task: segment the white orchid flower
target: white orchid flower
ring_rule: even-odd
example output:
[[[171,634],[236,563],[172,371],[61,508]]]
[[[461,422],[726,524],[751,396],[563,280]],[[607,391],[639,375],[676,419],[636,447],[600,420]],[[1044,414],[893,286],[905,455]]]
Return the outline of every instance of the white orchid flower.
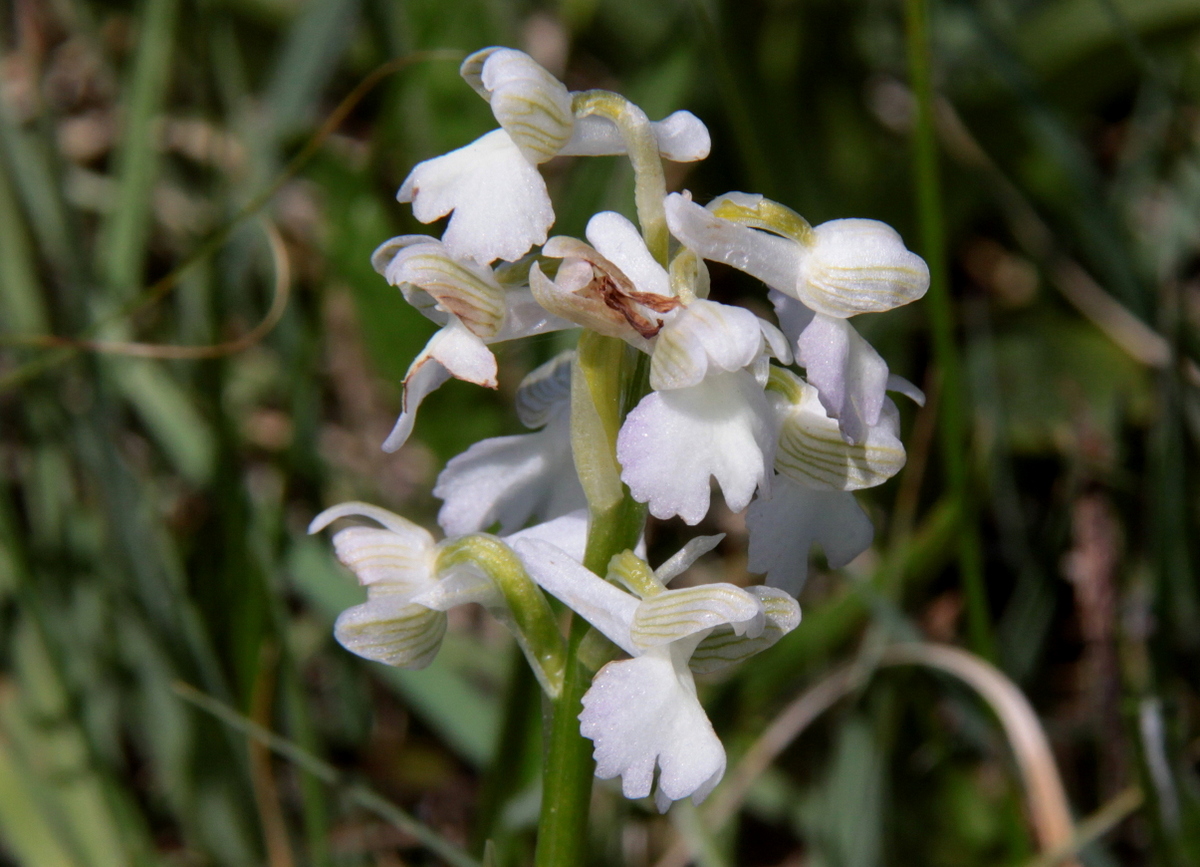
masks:
[[[673,234],[706,259],[724,262],[799,300],[815,312],[841,319],[862,313],[886,311],[922,297],[928,288],[928,268],[920,257],[906,249],[899,233],[883,222],[866,219],[840,219],[810,227],[799,215],[759,195],[731,193],[717,198],[706,208],[694,203],[685,194],[673,193],[666,198],[667,220]]]
[[[874,529],[851,492],[880,484],[895,475],[905,464],[905,451],[898,437],[899,418],[895,405],[886,399],[877,424],[868,429],[861,443],[847,443],[841,435],[836,421],[825,412],[815,388],[790,371],[772,368],[770,389],[780,421],[774,484],[750,505],[746,517],[749,536],[748,569],[767,576],[767,584],[797,595],[806,579],[809,551],[814,542],[820,544],[831,567],[839,569],[871,545]]]
[[[630,551],[614,559],[615,576],[645,594],[642,600],[595,575],[562,550],[538,540],[519,541],[514,546],[535,581],[594,625],[632,658],[608,663],[597,674],[584,698],[580,732],[593,741],[597,778],[621,777],[623,794],[631,799],[649,796],[658,768],[657,807],[664,813],[673,801],[690,796],[699,804],[721,780],[726,762],[724,750],[697,698],[692,668],[705,671],[729,664],[768,646],[799,623],[799,608],[790,597],[763,587],[750,592],[729,584],[714,584],[667,591],[664,584],[716,543],[720,536],[696,539],[654,574]]]
[[[625,145],[614,124],[601,117],[575,119],[571,95],[564,85],[522,51],[495,47],[473,53],[464,62],[459,73],[490,105],[500,127],[461,149],[417,164],[404,181],[396,197],[402,202],[411,202],[416,219],[426,223],[452,214],[443,240],[454,257],[486,264],[498,259],[516,261],[534,245],[544,243],[555,217],[547,188],[536,166],[558,155],[596,155],[625,153]],[[690,113],[678,112],[653,126],[661,154],[671,160],[690,161],[707,157],[710,140],[705,126]]]
[[[359,502],[347,502],[322,511],[309,525],[309,534],[318,532],[342,517],[361,516],[376,522],[380,527],[352,526],[332,536],[337,557],[367,589],[367,601],[343,611],[334,624],[334,636],[343,647],[361,657],[400,668],[419,669],[429,665],[439,649],[447,626],[446,610],[462,604],[479,603],[510,628],[546,691],[554,696],[561,688],[564,647],[552,612],[507,543],[524,540],[551,541],[582,557],[586,538],[586,512],[576,512],[501,539],[483,534],[447,539],[437,544],[427,530],[385,509]]]
[[[573,323],[551,315],[535,301],[529,288],[504,286],[491,268],[456,259],[442,242],[420,234],[389,239],[371,255],[374,268],[402,291],[408,301],[430,319],[442,326],[412,363],[405,377],[401,414],[382,447],[390,453],[400,448],[411,434],[417,410],[424,398],[452,377],[494,389],[497,385],[497,362],[488,344],[573,327]]]
[[[586,507],[586,500],[574,466],[570,435],[570,383],[573,352],[563,353],[530,373],[517,390],[516,403],[518,416],[528,428],[541,428],[534,433],[481,440],[447,463],[432,493],[444,501],[438,516],[439,525],[449,535],[479,532],[499,523],[502,536],[520,529],[530,519],[548,520]]]
[[[732,192],[703,207],[678,194],[667,197],[667,218],[673,232],[705,258],[725,262],[762,280],[772,289],[770,295],[782,328],[795,347],[796,360],[802,365],[829,415],[839,421],[845,439],[857,443],[878,421],[887,389],[898,390],[923,403],[920,391],[903,379],[889,375],[886,363],[846,320],[853,315],[890,309],[920,298],[928,288],[928,270],[923,260],[906,249],[899,235],[886,224],[872,220],[834,220],[812,228],[795,213],[760,196]]]
[[[732,510],[744,510],[759,485],[767,482],[773,454],[774,423],[762,386],[767,352],[787,363],[792,359],[783,333],[748,310],[708,301],[654,260],[634,225],[615,212],[603,212],[592,217],[585,232],[591,247],[573,239],[553,238],[543,252],[566,257],[553,283],[535,265],[530,273],[531,290],[545,308],[602,333],[621,338],[650,354],[650,384],[653,390],[628,415],[616,443],[622,478],[637,501],[647,503],[652,514],[662,519],[678,515],[693,525],[709,511],[710,478],[715,478]],[[703,264],[691,257],[704,278]]]

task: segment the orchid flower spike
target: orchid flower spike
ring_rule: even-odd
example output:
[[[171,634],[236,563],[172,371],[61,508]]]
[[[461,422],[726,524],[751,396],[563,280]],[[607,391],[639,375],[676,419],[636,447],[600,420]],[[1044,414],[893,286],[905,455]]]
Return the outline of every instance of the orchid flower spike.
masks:
[[[400,448],[411,434],[417,410],[424,398],[452,377],[494,389],[497,385],[497,362],[487,344],[573,327],[572,323],[551,315],[535,301],[528,287],[504,285],[508,277],[522,273],[516,266],[495,269],[454,258],[444,243],[423,234],[394,237],[381,245],[372,255],[373,267],[391,283],[400,288],[407,301],[441,327],[411,364],[405,378],[401,414],[382,447],[390,453]]]
[[[544,243],[555,217],[548,192],[537,166],[558,155],[596,155],[625,153],[625,143],[614,125],[602,117],[575,119],[573,98],[564,85],[529,56],[512,48],[490,47],[469,55],[460,68],[461,75],[490,105],[500,128],[459,149],[416,165],[403,183],[396,197],[402,202],[412,202],[415,217],[426,224],[451,213],[443,241],[454,256],[484,264],[500,259],[516,261],[534,245]],[[661,154],[670,160],[689,161],[707,157],[710,140],[705,126],[690,113],[678,112],[653,127]]]
[[[711,536],[694,541],[655,573],[630,551],[616,556],[611,567],[613,577],[635,590],[634,595],[593,574],[561,549],[540,540],[522,540],[514,546],[534,580],[585,618],[632,658],[607,663],[597,674],[583,700],[580,731],[595,743],[596,774],[601,780],[621,776],[624,796],[637,799],[651,794],[657,767],[656,806],[664,813],[673,801],[690,796],[699,804],[721,780],[726,762],[724,750],[699,702],[692,670],[711,671],[765,648],[799,624],[799,608],[791,597],[769,588],[742,589],[730,584],[714,584],[668,591],[664,585],[720,539]]]
[[[448,609],[471,602],[481,604],[511,629],[545,691],[552,696],[560,693],[565,662],[565,647],[548,603],[504,540],[482,534],[448,539],[438,544],[425,529],[385,509],[359,502],[347,502],[322,511],[309,525],[309,533],[318,532],[342,517],[359,516],[375,521],[380,527],[354,526],[339,531],[332,537],[337,557],[367,589],[367,600],[342,612],[335,622],[334,636],[343,647],[361,657],[400,668],[419,669],[428,665],[437,653],[446,630]],[[508,538],[550,539],[582,553],[586,519],[576,514]]]

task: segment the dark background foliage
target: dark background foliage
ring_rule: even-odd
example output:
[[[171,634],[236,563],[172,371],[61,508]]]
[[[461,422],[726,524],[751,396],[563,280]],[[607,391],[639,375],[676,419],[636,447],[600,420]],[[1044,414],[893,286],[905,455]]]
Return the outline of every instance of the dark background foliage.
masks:
[[[849,215],[884,219],[920,248],[912,152],[914,113],[901,0],[563,0],[559,5],[512,0],[7,0],[0,29],[0,864],[434,864],[413,838],[363,807],[359,779],[449,838],[474,848],[491,836],[501,865],[528,860],[538,794],[540,708],[503,632],[475,611],[458,616],[432,671],[396,672],[352,658],[330,639],[331,620],[360,593],[306,523],[324,505],[361,498],[433,525],[432,481],[446,460],[480,438],[520,430],[508,398],[523,372],[563,346],[558,336],[500,348],[499,393],[452,382],[427,402],[410,445],[391,457],[377,448],[395,418],[405,368],[433,329],[369,268],[370,251],[389,236],[421,229],[392,196],[413,163],[466,143],[493,126],[485,104],[458,79],[456,58],[415,52],[503,44],[526,49],[575,88],[618,88],[656,117],[688,107],[713,131],[713,157],[670,176],[702,200],[729,190],[762,191],[817,222]],[[1102,837],[1083,848],[1084,864],[1200,864],[1200,589],[1197,585],[1197,450],[1200,428],[1200,3],[1195,0],[939,0],[931,14],[950,294],[967,424],[967,497],[948,486],[935,420],[946,400],[933,363],[927,302],[856,322],[893,367],[931,394],[924,410],[903,407],[909,465],[896,480],[863,496],[878,529],[874,549],[836,575],[817,568],[801,600],[805,622],[773,651],[703,691],[734,762],[789,700],[885,640],[917,637],[969,646],[991,657],[1030,697],[1050,739],[1077,818],[1100,812]],[[737,827],[710,837],[685,804],[667,820],[601,786],[594,805],[595,864],[653,864],[678,834],[706,844],[705,865],[1026,864],[1037,852],[1009,743],[980,699],[952,681],[917,670],[886,670],[818,720],[751,790]],[[578,235],[593,211],[632,208],[629,170],[615,158],[549,164],[561,232]],[[342,771],[331,785],[182,699],[181,681],[226,704]],[[730,533],[704,575],[746,582],[741,519],[720,511],[702,528]],[[970,632],[957,551],[965,538],[984,568],[986,615]],[[327,136],[317,130],[368,73],[403,55],[415,60],[381,80]],[[715,297],[765,309],[761,290],[735,272],[713,267]],[[685,536],[680,524],[651,526],[651,555],[666,556]],[[280,237],[292,278],[281,298],[270,238]],[[240,342],[195,359],[167,348]]]

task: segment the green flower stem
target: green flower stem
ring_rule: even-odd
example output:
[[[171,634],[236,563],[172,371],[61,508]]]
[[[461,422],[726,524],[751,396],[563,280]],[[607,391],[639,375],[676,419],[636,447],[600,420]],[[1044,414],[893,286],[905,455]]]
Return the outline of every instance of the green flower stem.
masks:
[[[968,636],[973,651],[991,661],[996,659],[995,644],[985,593],[982,557],[967,463],[967,415],[958,349],[954,334],[954,317],[948,284],[937,143],[934,124],[932,67],[927,0],[905,0],[906,41],[911,84],[916,98],[917,114],[914,135],[914,163],[923,251],[931,275],[927,298],[933,341],[934,357],[939,376],[939,435],[948,486],[963,512],[958,541],[958,559],[967,605]]]
[[[638,219],[648,248],[657,261],[666,265],[669,249],[669,233],[665,213],[666,182],[656,136],[648,118],[642,109],[618,94],[601,90],[593,90],[574,94],[573,107],[576,116],[598,115],[612,121],[622,134],[635,175],[635,202]]]
[[[585,331],[580,339],[572,382],[572,440],[578,470],[589,500],[591,515],[584,565],[602,578],[613,556],[636,545],[645,523],[645,506],[634,502],[620,479],[615,450],[617,432],[625,415],[647,390],[648,373],[646,356],[616,339]],[[580,646],[589,631],[588,623],[575,616],[571,626],[562,694],[554,701],[546,737],[547,746],[536,860],[538,867],[586,864],[588,814],[594,769],[591,743],[580,734],[578,717],[582,709],[581,700],[590,683],[590,672],[578,661]]]

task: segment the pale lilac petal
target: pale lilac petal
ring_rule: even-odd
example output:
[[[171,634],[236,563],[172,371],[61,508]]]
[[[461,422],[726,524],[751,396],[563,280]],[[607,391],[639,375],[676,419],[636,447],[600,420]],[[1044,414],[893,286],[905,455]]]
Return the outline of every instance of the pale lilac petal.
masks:
[[[766,575],[767,584],[797,596],[806,580],[810,549],[815,542],[821,546],[832,568],[840,568],[870,546],[875,528],[850,492],[818,490],[801,485],[784,476],[776,475],[768,496],[760,494],[747,510],[746,521],[749,532],[748,569],[752,572]]]
[[[606,779],[621,776],[623,794],[631,799],[650,795],[656,765],[659,769],[659,789],[666,804],[690,795],[699,802],[719,780],[725,769],[725,752],[696,697],[694,683],[684,660],[674,646],[650,651],[637,658],[607,664],[598,672],[583,699],[584,710],[580,715],[581,733],[593,741],[597,778]]]
[[[689,111],[676,111],[661,121],[650,123],[657,138],[661,157],[676,162],[690,162],[707,158],[711,147],[711,138],[705,125]],[[615,124],[609,119],[594,115],[576,119],[571,139],[559,152],[562,156],[599,156],[622,155],[628,152],[625,141]]]
[[[428,223],[453,212],[442,240],[453,256],[485,264],[498,259],[516,261],[536,244],[543,244],[555,217],[544,180],[504,130],[495,130],[467,146],[421,163],[413,169],[398,193],[399,201],[412,201],[414,215],[422,222]]]
[[[559,354],[527,374],[517,389],[515,407],[518,417],[527,428],[534,429],[545,426],[557,412],[569,406],[572,366],[575,356],[574,349]]]
[[[852,442],[863,442],[870,428],[878,423],[884,402],[889,377],[887,364],[868,342],[862,338],[847,320],[816,314],[798,338],[797,362],[805,367],[808,383],[817,389],[822,405],[831,417],[838,420],[845,438]]]
[[[697,524],[709,510],[709,476],[715,477],[732,511],[744,509],[773,461],[775,432],[768,401],[751,373],[740,371],[707,376],[698,386],[651,393],[628,415],[618,437],[617,452],[623,479],[638,502],[647,502],[653,516],[664,519],[678,515],[690,524]]]

